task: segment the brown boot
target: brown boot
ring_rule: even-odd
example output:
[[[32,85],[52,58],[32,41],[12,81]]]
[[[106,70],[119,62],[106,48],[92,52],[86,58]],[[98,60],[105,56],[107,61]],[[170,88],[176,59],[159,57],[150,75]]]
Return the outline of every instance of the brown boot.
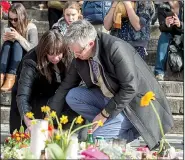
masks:
[[[15,82],[16,75],[12,74],[6,74],[5,77],[5,81],[2,87],[1,88],[2,91],[10,91],[12,88]]]
[[[0,77],[1,87],[3,85],[5,76],[2,72],[0,75]]]

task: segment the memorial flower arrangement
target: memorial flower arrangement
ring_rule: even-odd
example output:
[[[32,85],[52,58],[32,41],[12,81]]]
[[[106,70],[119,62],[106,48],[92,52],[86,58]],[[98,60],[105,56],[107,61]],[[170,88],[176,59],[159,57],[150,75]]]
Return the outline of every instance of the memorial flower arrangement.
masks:
[[[6,159],[22,159],[24,155],[23,148],[27,148],[29,146],[30,142],[30,137],[29,133],[25,133],[24,131],[24,127],[22,125],[19,130],[19,131],[16,129],[11,136],[6,138],[4,144],[2,148],[3,157],[1,158]]]
[[[47,120],[49,125],[48,126],[48,130],[41,129],[41,131],[43,134],[47,134],[50,136],[49,137],[46,141],[46,149],[49,155],[49,158],[52,159],[66,159],[67,153],[67,151],[71,142],[71,137],[78,131],[83,128],[91,126],[95,124],[98,124],[99,126],[103,126],[103,125],[102,121],[98,121],[87,124],[81,125],[78,127],[74,128],[74,126],[78,124],[82,124],[84,121],[84,120],[81,115],[75,118],[74,118],[68,130],[65,130],[62,128],[64,124],[68,123],[68,116],[62,115],[59,119],[55,111],[51,111],[50,107],[48,106],[43,106],[42,108],[41,106],[41,111],[44,113],[46,118],[43,120]],[[31,124],[33,125],[37,123],[36,119],[34,118],[34,114],[31,112],[29,112],[25,115],[32,120]],[[57,127],[54,128],[54,121],[56,121]]]

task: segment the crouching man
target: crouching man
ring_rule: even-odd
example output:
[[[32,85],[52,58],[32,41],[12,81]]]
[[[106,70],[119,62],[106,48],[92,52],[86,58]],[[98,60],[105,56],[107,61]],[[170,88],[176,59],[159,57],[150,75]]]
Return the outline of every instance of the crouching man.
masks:
[[[104,124],[102,127],[94,126],[93,131],[93,136],[103,136],[107,139],[127,139],[127,142],[132,141],[141,135],[151,150],[152,149],[157,146],[162,137],[155,113],[150,105],[144,108],[140,106],[140,101],[142,96],[149,91],[153,91],[155,94],[156,100],[153,102],[158,112],[162,122],[164,133],[166,133],[173,127],[173,119],[168,102],[163,92],[150,69],[131,45],[120,39],[104,33],[97,33],[94,27],[87,20],[82,20],[73,23],[69,27],[65,37],[68,46],[70,50],[74,54],[74,58],[68,73],[65,79],[61,84],[53,98],[49,103],[50,107],[60,113],[63,108],[63,104],[65,100],[72,109],[89,121],[94,121],[101,120]],[[78,86],[81,80],[85,82],[86,86]]]

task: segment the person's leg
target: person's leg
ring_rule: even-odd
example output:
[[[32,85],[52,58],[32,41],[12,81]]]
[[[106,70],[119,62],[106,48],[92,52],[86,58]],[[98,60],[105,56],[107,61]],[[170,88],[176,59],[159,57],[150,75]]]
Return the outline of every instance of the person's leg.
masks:
[[[15,129],[18,129],[18,131],[21,125],[21,117],[17,106],[16,99],[17,89],[17,85],[15,84],[12,89],[11,96],[11,102],[10,115],[9,119],[10,125],[10,133],[12,134]],[[22,121],[25,128],[26,130],[26,128],[23,121]]]
[[[163,75],[164,75],[165,69],[167,58],[167,50],[170,39],[170,35],[171,34],[162,32],[160,36],[158,41],[157,52],[156,58],[155,67],[154,71],[156,76],[160,74]]]
[[[9,56],[12,44],[14,43],[10,41],[5,41],[2,47],[2,49],[0,53],[0,73],[1,73],[5,74],[7,69],[8,61]]]
[[[84,117],[86,119],[91,122],[95,117],[97,115],[100,113],[109,101],[109,98],[105,97],[102,93],[99,88],[88,89],[85,87],[78,87],[70,90],[66,97],[66,101],[71,108],[73,110]],[[138,133],[136,136],[136,131],[132,132],[133,128],[133,126],[123,113],[119,113],[115,118],[108,118],[108,119],[103,126],[98,128],[93,134],[94,137],[99,136],[103,136],[107,139],[126,139],[129,141],[131,141],[138,137]]]
[[[17,41],[15,41],[12,46],[11,54],[10,57],[7,69],[7,73],[16,75],[17,69],[20,62],[22,58],[23,54],[23,49],[19,42]]]
[[[23,49],[19,42],[15,41],[12,45],[11,51],[10,55],[8,59],[7,71],[5,77],[5,81],[2,87],[1,88],[2,91],[10,91],[12,88],[15,82],[16,74],[18,66],[22,58],[23,53]]]

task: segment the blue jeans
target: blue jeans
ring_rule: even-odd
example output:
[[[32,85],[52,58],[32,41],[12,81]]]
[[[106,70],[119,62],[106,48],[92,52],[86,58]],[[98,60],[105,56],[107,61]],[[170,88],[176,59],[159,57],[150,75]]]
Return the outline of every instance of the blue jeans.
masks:
[[[85,87],[77,87],[70,90],[66,97],[66,101],[67,103],[71,108],[73,110],[86,119],[91,122],[92,122],[96,115],[98,115],[105,107],[109,101],[110,99],[104,96],[99,88],[91,88],[89,89]],[[128,143],[129,142],[139,137],[139,133],[138,132],[132,124],[126,117],[123,113],[123,112],[119,114],[114,118],[108,118],[107,120],[102,127],[99,127],[93,134],[94,139],[97,136],[102,136],[106,139],[126,139]]]
[[[169,42],[171,38],[171,34],[169,33],[161,32],[161,34],[158,41],[157,53],[156,58],[155,67],[154,71],[155,75],[162,74],[164,75],[165,70],[166,66],[167,56],[167,50]]]
[[[10,42],[12,41],[5,41],[2,47],[2,49],[0,55],[0,73],[5,73],[3,74],[7,73],[16,75],[17,68],[22,58],[23,54],[24,51],[22,47],[18,41]]]

